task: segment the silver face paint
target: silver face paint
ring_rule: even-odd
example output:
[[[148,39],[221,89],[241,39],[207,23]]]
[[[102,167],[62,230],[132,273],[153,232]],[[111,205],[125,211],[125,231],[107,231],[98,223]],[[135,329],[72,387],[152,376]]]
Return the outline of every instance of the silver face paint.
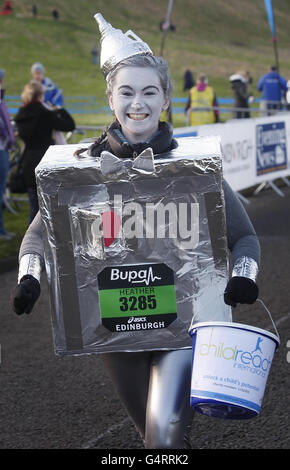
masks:
[[[19,265],[18,282],[19,283],[23,276],[26,275],[31,275],[35,278],[40,282],[41,272],[43,268],[43,264],[42,260],[39,255],[33,254],[27,254],[21,257]]]
[[[233,268],[232,275],[232,277],[236,276],[240,276],[248,278],[254,281],[256,280],[258,272],[258,265],[256,261],[249,257],[244,256],[238,259],[235,264]]]
[[[130,143],[145,142],[157,131],[161,112],[167,107],[168,101],[164,95],[157,72],[152,67],[123,67],[117,73],[114,82],[113,92],[109,97],[110,105],[121,125],[123,133]]]

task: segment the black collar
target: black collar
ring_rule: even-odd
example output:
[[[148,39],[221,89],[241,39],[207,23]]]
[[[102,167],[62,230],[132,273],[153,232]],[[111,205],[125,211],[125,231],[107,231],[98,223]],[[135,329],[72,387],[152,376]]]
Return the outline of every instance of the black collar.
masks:
[[[160,122],[158,130],[149,140],[135,144],[130,144],[123,135],[121,127],[118,121],[114,121],[107,130],[107,136],[108,142],[113,154],[121,158],[133,158],[140,154],[144,150],[149,147],[152,148],[154,155],[168,151],[177,146],[177,142],[173,138],[173,130],[171,125],[166,122]]]

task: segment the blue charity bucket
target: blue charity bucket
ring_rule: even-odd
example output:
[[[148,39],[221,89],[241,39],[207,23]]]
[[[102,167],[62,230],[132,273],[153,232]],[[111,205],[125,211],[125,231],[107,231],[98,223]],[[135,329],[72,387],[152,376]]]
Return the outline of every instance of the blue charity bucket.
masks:
[[[229,419],[249,419],[259,414],[270,369],[274,354],[280,343],[279,335],[270,313],[260,299],[258,299],[266,309],[272,321],[276,334],[263,329],[238,323],[213,321],[193,324],[189,330],[193,344],[191,390],[190,403],[195,410],[207,416]]]

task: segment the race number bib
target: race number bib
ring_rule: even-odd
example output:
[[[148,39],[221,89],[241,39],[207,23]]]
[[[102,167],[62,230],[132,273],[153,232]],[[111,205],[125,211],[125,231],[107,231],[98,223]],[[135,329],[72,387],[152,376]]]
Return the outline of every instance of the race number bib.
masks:
[[[140,331],[165,328],[177,318],[176,295],[175,291],[173,271],[166,264],[160,263],[157,264],[127,265],[106,267],[98,276],[100,309],[102,324],[108,329],[113,332]]]

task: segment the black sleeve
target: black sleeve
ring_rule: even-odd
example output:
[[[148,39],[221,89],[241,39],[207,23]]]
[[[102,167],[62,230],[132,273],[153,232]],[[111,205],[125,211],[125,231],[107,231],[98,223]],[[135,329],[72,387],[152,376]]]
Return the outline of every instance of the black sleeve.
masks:
[[[212,112],[214,112],[215,120],[215,122],[219,122],[220,120],[219,115],[219,111],[220,110],[216,109]],[[214,92],[214,96],[212,106],[214,107],[218,107],[218,102],[216,94]]]
[[[224,190],[226,215],[227,236],[228,242],[228,247],[231,252],[233,264],[235,264],[236,260],[241,257],[246,256],[254,259],[259,266],[260,260],[260,245],[256,233],[247,213],[242,204],[228,183],[224,180],[223,186]]]
[[[52,111],[51,110],[52,121],[52,125],[53,129],[63,131],[71,131],[75,129],[75,123],[73,119],[69,113],[63,108],[62,108]]]
[[[248,97],[247,93],[247,89],[246,85],[239,85],[241,86],[237,87],[237,90],[236,90],[239,97],[243,99],[247,99]]]
[[[187,112],[191,106],[191,101],[190,94],[189,94],[185,109],[184,108],[184,112]]]

